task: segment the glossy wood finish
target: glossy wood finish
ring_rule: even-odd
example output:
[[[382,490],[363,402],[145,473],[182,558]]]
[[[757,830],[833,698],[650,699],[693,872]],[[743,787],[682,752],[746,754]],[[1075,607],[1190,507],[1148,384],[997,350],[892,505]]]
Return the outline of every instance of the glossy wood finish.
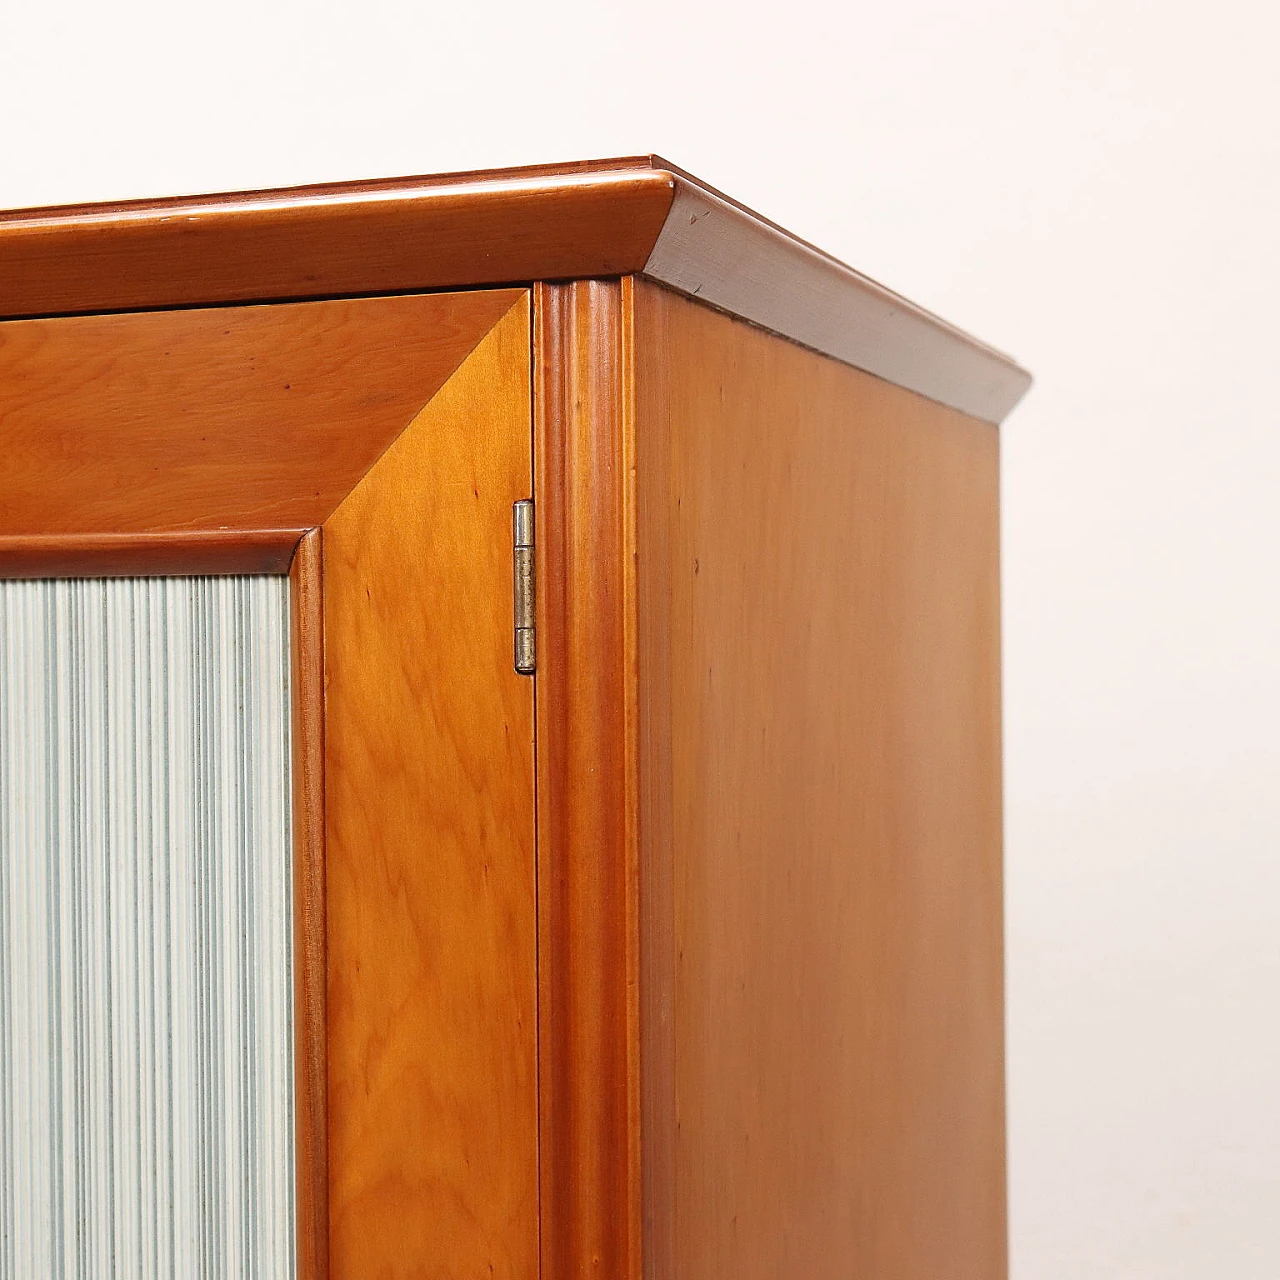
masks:
[[[640,634],[643,1116],[646,1192],[645,1275],[656,1280],[882,1277],[886,1280],[1000,1280],[1005,1274],[997,432],[977,422],[646,284],[638,285],[635,316]]]
[[[0,579],[92,577],[244,574],[275,574],[287,572],[303,530],[297,529],[245,530],[230,531],[218,530],[131,534],[0,536]]]
[[[327,970],[325,869],[324,640],[322,534],[318,528],[308,531],[298,544],[290,569],[291,653],[290,657],[293,796],[293,950],[294,1022],[293,1027],[296,1178],[297,1280],[328,1280]]]
[[[0,491],[0,535],[32,538],[194,532],[220,538],[230,531],[279,531],[277,547],[324,521],[519,294],[516,290],[26,321],[0,324],[0,448],[6,463]]]
[[[421,1276],[534,1278],[538,1267],[538,1207],[533,682],[512,670],[511,503],[530,494],[531,472],[529,309],[523,294],[323,527],[326,691],[325,777],[328,937],[330,1248],[333,1280]]]
[[[631,362],[627,316],[631,282],[583,281],[535,289],[538,618],[539,1041],[541,1073],[542,1276],[634,1278],[640,1265],[639,1213],[638,902],[636,898],[634,604],[632,432],[624,394]]]
[[[18,212],[0,216],[0,316],[40,315],[439,289],[577,276],[623,274],[642,268],[672,203],[673,179],[642,161],[626,160],[309,188]]]
[[[0,575],[291,571],[294,612],[296,1059],[300,1280],[426,1275],[687,1280],[863,1274],[894,1280],[1000,1280],[1004,1272],[996,443],[992,428],[926,397],[996,420],[1028,384],[1016,365],[657,159],[0,217],[0,314],[115,308],[127,313],[0,322]],[[539,672],[533,682],[511,671],[511,505],[537,488]],[[421,294],[402,290],[536,280],[526,289]],[[655,285],[655,279],[751,319],[753,328]],[[303,302],[278,300],[386,290],[401,296]],[[137,307],[268,301],[140,313]]]
[[[999,421],[1027,391],[1030,376],[1010,360],[654,155],[576,164],[181,199],[24,211],[0,216],[0,317],[313,297],[641,274],[827,354],[986,420]]]

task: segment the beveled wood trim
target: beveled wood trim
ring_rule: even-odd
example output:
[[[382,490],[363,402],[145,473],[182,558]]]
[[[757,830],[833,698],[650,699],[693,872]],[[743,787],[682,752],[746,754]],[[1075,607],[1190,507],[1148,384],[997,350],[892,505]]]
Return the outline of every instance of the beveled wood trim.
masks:
[[[893,383],[988,422],[999,423],[1027,392],[1031,376],[1007,357],[776,226],[692,180],[678,176],[674,203],[642,272],[649,279]]]
[[[322,530],[316,527],[301,537],[289,568],[290,587],[293,786],[293,889],[294,1041],[297,1280],[328,1280],[327,1003],[324,736],[324,634]]]
[[[334,1280],[415,1275],[531,1280],[538,1272],[538,1116],[534,682],[513,670],[511,507],[529,496],[531,479],[530,301],[524,292],[323,526],[325,650],[325,836],[328,969],[329,1249]]]
[[[641,166],[625,168],[513,171],[122,204],[28,211],[0,216],[0,318],[418,291],[589,275],[624,275],[643,266],[672,202],[673,180],[669,174]]]
[[[25,320],[0,324],[0,452],[5,468],[0,491],[0,535],[212,534],[267,528],[302,531],[323,522],[502,315],[528,291],[476,289],[459,292]]]
[[[537,766],[538,770],[540,1153],[543,1275],[639,1280],[640,1242],[636,764],[634,485],[630,423],[624,393],[631,357],[625,300],[631,282],[591,280],[535,287],[535,478],[538,574]]]
[[[638,274],[901,386],[987,421],[999,422],[1026,392],[1031,377],[1014,362],[657,157],[649,156],[535,167],[160,200],[26,210],[0,215],[0,318],[412,291]]]
[[[151,211],[165,212],[191,204],[210,206],[311,198],[370,196],[401,192],[407,187],[453,186],[462,183],[498,182],[507,179],[556,178],[638,168],[674,168],[650,154],[552,163],[458,171],[447,173],[307,184],[221,193],[207,193],[48,206],[26,206],[4,212],[2,220],[40,222],[55,218],[81,219],[91,215],[107,218]]]
[[[0,535],[0,579],[77,578],[251,574],[282,574],[287,572],[304,529],[253,529],[157,533],[78,535]]]

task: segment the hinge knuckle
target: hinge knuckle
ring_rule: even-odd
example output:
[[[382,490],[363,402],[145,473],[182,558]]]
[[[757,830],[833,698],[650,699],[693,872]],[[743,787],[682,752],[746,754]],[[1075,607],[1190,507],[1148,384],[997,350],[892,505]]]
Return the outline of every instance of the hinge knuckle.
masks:
[[[515,502],[513,509],[514,650],[514,669],[521,674],[533,674],[536,669],[536,630],[534,519],[534,502],[528,499]]]

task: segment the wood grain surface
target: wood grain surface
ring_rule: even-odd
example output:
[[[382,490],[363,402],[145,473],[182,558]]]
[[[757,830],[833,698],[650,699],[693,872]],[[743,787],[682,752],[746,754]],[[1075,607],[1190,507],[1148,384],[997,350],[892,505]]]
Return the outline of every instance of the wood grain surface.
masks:
[[[324,721],[324,635],[322,533],[318,528],[308,531],[299,542],[289,570],[290,584],[291,652],[290,657],[293,808],[294,1121],[296,1152],[296,1184],[297,1280],[328,1280],[327,963],[326,948]]]
[[[512,667],[512,502],[530,496],[531,474],[529,307],[522,294],[323,527],[326,690],[325,775],[328,941],[330,1263],[334,1280],[434,1277],[532,1280],[538,1274],[538,1204],[533,682]]]
[[[189,531],[306,530],[327,517],[520,293],[507,290],[298,304],[22,321],[0,324],[0,448],[6,462],[0,492],[0,536],[52,537]]]
[[[455,288],[587,275],[617,275],[642,268],[672,203],[674,180],[640,159],[196,197],[0,213],[0,316],[41,315]]]
[[[1005,1275],[997,431],[643,282],[635,295],[641,813],[645,1275],[653,1280],[826,1280],[1000,1280]]]
[[[539,1042],[541,1070],[542,1276],[635,1278],[640,1265],[638,994],[635,798],[634,578],[632,436],[623,393],[631,365],[626,299],[631,281],[539,285],[535,290],[538,619]]]

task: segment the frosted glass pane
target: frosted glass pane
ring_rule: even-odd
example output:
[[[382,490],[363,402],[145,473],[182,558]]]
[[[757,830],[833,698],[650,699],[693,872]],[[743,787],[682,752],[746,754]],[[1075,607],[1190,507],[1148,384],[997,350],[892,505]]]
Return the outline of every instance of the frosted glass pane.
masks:
[[[3,1280],[288,1277],[294,1273],[287,579],[244,577],[0,583],[0,1276]]]

